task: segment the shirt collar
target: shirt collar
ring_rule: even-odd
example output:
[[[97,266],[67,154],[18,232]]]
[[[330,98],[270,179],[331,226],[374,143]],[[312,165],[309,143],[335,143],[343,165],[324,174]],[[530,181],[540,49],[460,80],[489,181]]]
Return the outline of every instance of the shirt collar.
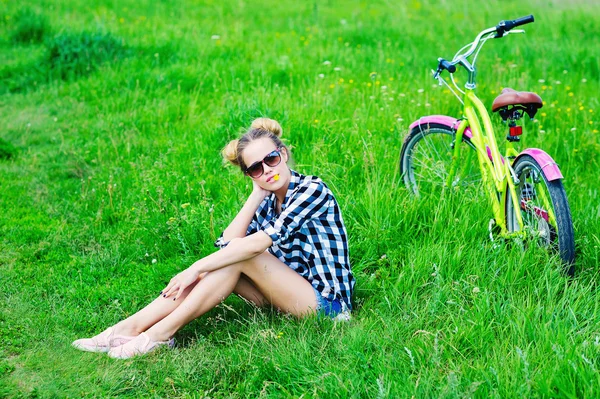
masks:
[[[282,212],[285,209],[290,197],[295,189],[301,182],[303,176],[294,170],[290,169],[291,175],[290,180],[286,194],[285,198],[281,207]],[[274,210],[275,206],[276,196],[273,192],[269,197],[270,204],[270,208]]]
[[[290,170],[291,174],[290,181],[287,192],[286,193],[285,199],[282,205],[282,210],[286,205],[290,197],[294,190],[298,185],[301,181],[302,177],[299,173],[291,169]]]

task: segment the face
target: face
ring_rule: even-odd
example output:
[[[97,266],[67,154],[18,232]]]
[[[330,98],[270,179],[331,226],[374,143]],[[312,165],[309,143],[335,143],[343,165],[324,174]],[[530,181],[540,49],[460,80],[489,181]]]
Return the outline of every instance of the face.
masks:
[[[269,138],[263,138],[253,141],[246,147],[242,155],[244,162],[247,166],[248,174],[253,180],[263,188],[269,191],[275,191],[280,188],[289,186],[290,172],[287,163],[288,157],[285,148],[279,149]],[[280,152],[278,157],[276,152]]]

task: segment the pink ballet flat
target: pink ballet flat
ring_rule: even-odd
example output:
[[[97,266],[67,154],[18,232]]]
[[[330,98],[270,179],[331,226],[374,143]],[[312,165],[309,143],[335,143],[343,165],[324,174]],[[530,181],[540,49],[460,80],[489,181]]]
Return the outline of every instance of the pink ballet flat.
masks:
[[[108,352],[112,348],[118,347],[136,338],[135,336],[129,336],[115,335],[113,327],[110,327],[101,333],[91,338],[87,338],[79,339],[73,342],[72,346],[82,351],[95,352]]]
[[[172,338],[167,341],[153,341],[146,333],[142,333],[134,339],[118,347],[111,348],[108,354],[109,357],[117,359],[127,359],[132,357],[146,354],[156,349],[161,346],[167,346],[170,348],[174,348],[174,339]]]

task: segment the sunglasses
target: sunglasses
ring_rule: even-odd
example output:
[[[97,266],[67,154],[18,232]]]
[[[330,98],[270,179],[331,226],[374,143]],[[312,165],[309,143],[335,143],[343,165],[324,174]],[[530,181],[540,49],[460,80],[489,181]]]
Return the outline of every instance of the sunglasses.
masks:
[[[263,175],[264,171],[264,164],[270,167],[274,167],[280,164],[281,160],[281,156],[280,149],[273,151],[265,156],[262,161],[255,162],[244,171],[246,175],[250,176],[252,178],[257,178]]]

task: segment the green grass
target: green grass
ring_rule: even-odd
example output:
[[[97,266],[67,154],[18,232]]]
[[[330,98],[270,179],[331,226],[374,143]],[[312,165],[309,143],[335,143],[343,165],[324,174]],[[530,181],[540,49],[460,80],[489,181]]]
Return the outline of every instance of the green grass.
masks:
[[[336,1],[292,2],[35,1],[15,2],[0,0],[0,317],[0,397],[233,397],[349,397],[353,398],[420,397],[519,397],[600,397],[600,306],[597,291],[600,238],[598,177],[600,68],[596,42],[600,10],[593,2],[532,1],[475,4],[469,1],[341,2]],[[251,307],[234,297],[179,332],[177,348],[130,361],[114,361],[105,356],[78,352],[68,346],[74,339],[93,334],[145,306],[174,274],[213,250],[213,241],[236,213],[252,186],[234,168],[223,168],[219,150],[260,114],[278,119],[293,150],[297,171],[320,175],[333,189],[341,205],[350,238],[351,261],[357,280],[354,319],[345,325],[317,319],[297,320]],[[401,143],[411,121],[426,114],[457,114],[459,104],[429,77],[438,57],[448,57],[482,29],[533,12],[537,23],[527,26],[527,34],[487,43],[479,59],[479,95],[488,105],[503,87],[536,91],[547,101],[534,122],[527,122],[522,147],[542,147],[560,164],[574,220],[577,250],[576,277],[566,278],[557,259],[536,248],[493,247],[487,237],[488,206],[479,192],[436,200],[413,201],[400,183],[397,169]]]

